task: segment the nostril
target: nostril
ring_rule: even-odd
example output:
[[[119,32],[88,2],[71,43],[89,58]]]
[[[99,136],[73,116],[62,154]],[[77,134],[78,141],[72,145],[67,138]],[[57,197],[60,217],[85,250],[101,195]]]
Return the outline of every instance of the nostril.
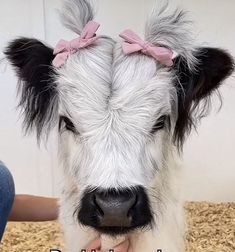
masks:
[[[127,216],[127,217],[131,217],[132,215],[132,213],[136,206],[138,201],[138,196],[136,195],[134,196],[133,194],[134,203],[133,204],[128,211]]]
[[[102,209],[98,203],[97,202],[96,195],[94,195],[93,200],[94,204],[96,207],[97,211],[98,211],[100,216],[103,217],[104,215],[104,213]]]

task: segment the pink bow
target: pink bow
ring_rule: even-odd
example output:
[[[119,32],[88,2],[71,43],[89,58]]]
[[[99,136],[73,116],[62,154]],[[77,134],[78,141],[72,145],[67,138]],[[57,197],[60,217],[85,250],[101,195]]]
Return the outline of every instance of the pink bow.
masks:
[[[173,51],[165,47],[157,46],[154,45],[148,42],[142,40],[137,34],[130,30],[126,30],[120,34],[120,37],[124,39],[123,46],[123,50],[124,54],[132,54],[132,53],[140,51],[145,54],[153,57],[157,60],[163,64],[167,66],[172,66],[173,64],[172,58],[173,56]]]
[[[74,39],[70,41],[60,40],[56,46],[54,50],[54,55],[56,55],[52,63],[53,65],[54,66],[58,68],[64,65],[66,62],[70,54],[74,54],[82,48],[84,48],[90,45],[95,41],[97,40],[96,33],[100,25],[100,24],[97,23],[93,21],[89,21],[85,27],[84,28],[79,38]]]

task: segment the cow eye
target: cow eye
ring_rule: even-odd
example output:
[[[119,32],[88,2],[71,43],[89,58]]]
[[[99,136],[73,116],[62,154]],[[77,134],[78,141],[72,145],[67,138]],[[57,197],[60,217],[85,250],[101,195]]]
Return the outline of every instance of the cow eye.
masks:
[[[67,117],[63,116],[60,116],[59,123],[59,130],[65,129],[74,133],[78,134],[78,133],[74,125],[71,120]]]
[[[153,134],[162,129],[166,127],[164,126],[166,126],[169,121],[170,123],[169,117],[168,115],[164,115],[159,118],[157,120],[153,127],[152,126],[151,134]]]

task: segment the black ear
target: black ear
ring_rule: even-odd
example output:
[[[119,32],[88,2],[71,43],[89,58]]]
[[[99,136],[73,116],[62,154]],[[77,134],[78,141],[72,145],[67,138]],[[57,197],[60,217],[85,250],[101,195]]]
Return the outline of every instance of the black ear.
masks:
[[[20,38],[9,43],[9,44],[5,51],[5,54],[7,58],[13,66],[19,79],[19,87],[20,99],[19,106],[23,107],[24,116],[24,120],[26,131],[36,128],[38,138],[44,129],[48,129],[52,123],[53,114],[55,110],[56,102],[56,86],[54,80],[53,81],[54,75],[53,68],[51,67],[51,63],[54,57],[53,54],[53,50],[36,39]]]
[[[210,96],[233,71],[234,69],[234,62],[230,54],[229,54],[223,50],[215,48],[199,48],[196,55],[195,55],[198,61],[197,65],[195,66],[195,70],[190,70],[180,56],[175,59],[174,66],[176,72],[177,78],[176,84],[178,95],[178,118],[176,123],[174,139],[178,147],[182,147],[183,142],[185,137],[190,131],[193,125],[195,127],[195,119],[193,115],[195,116],[195,111],[202,100],[206,101]],[[204,106],[200,112],[198,117],[202,117],[207,111],[207,106]]]

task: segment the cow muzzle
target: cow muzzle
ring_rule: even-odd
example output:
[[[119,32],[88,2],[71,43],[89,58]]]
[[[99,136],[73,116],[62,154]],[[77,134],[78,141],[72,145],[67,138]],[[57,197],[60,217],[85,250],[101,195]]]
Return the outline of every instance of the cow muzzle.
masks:
[[[83,224],[92,227],[101,233],[112,234],[110,235],[124,234],[134,229],[143,227],[148,226],[151,222],[152,216],[147,195],[143,187],[138,186],[131,189],[127,188],[119,190],[113,189],[105,189],[107,190],[100,189],[90,190],[85,192],[81,203],[81,207],[78,213],[78,220]]]

